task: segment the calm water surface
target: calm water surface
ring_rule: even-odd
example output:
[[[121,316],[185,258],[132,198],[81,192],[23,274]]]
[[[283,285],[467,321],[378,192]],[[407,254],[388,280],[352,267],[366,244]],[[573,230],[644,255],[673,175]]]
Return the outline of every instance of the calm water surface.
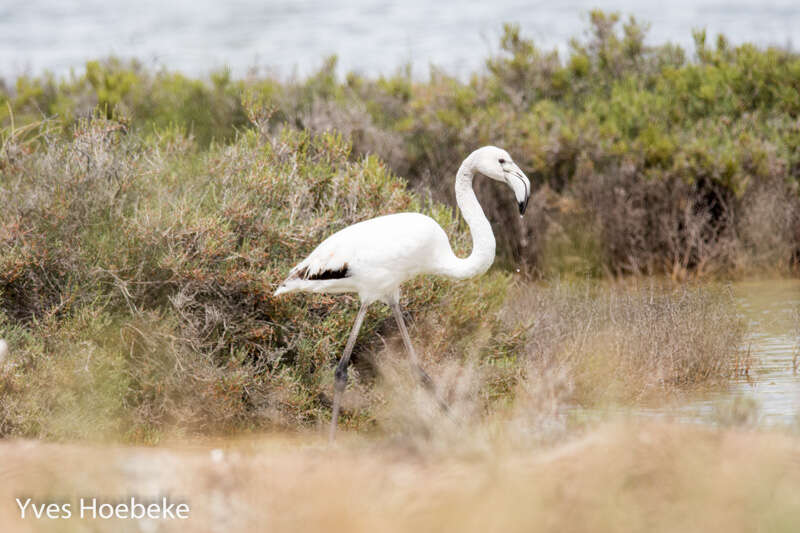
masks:
[[[296,68],[301,75],[319,67],[325,55],[338,54],[342,71],[356,70],[367,74],[392,73],[409,62],[417,75],[425,75],[431,63],[463,76],[481,67],[488,53],[496,49],[503,22],[517,22],[541,47],[565,50],[570,38],[583,35],[589,10],[596,7],[632,15],[651,24],[650,43],[675,42],[691,49],[691,29],[705,27],[712,36],[722,32],[733,41],[792,47],[800,43],[800,3],[796,0],[674,0],[668,3],[627,0],[564,0],[557,2],[509,0],[402,0],[348,0],[0,0],[0,77],[12,78],[22,73],[38,74],[47,70],[63,76],[73,69],[81,70],[86,60],[112,55],[140,59],[150,66],[162,66],[200,75],[228,64],[236,75],[243,75],[253,66],[287,76]]]
[[[680,420],[704,423],[718,423],[721,412],[729,411],[734,402],[753,406],[757,424],[769,426],[795,426],[800,423],[800,369],[794,368],[800,341],[800,280],[770,280],[735,283],[733,289],[738,310],[747,322],[749,329],[744,348],[750,350],[753,362],[748,375],[736,379],[724,390],[698,394],[675,405],[667,405],[652,409],[635,409],[635,414],[672,417]]]

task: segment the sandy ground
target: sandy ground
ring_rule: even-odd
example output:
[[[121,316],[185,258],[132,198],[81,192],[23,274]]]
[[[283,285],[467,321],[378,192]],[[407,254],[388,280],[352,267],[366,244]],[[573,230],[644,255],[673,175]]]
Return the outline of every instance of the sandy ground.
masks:
[[[269,436],[226,442],[192,441],[147,448],[12,440],[0,443],[0,532],[44,531],[415,531],[800,531],[800,439],[786,434],[736,430],[716,430],[662,423],[641,426],[630,423],[606,425],[554,445],[511,449],[500,442],[490,446],[464,446],[453,452],[377,442],[346,435],[333,447],[317,436]],[[100,502],[148,501],[168,497],[168,503],[187,503],[189,519],[104,519],[79,516],[80,497],[87,503],[94,497]],[[23,520],[16,498],[22,502],[70,504],[71,518],[36,518],[29,507]]]

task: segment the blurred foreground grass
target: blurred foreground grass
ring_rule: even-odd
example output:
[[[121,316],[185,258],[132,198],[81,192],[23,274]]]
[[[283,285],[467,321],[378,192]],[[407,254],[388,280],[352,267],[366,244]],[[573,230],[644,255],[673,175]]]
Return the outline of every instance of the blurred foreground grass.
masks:
[[[594,531],[795,532],[800,519],[800,439],[782,433],[717,430],[677,424],[629,421],[595,427],[555,444],[516,447],[501,440],[476,445],[469,436],[446,451],[413,449],[389,442],[378,443],[351,435],[329,448],[316,436],[304,435],[257,437],[241,441],[172,443],[158,448],[102,447],[11,440],[0,443],[0,527],[7,532],[48,531],[358,531]],[[20,520],[14,498],[22,495],[41,501],[69,501],[80,496],[116,501],[136,495],[143,499],[164,496],[191,504],[189,521],[80,520]]]

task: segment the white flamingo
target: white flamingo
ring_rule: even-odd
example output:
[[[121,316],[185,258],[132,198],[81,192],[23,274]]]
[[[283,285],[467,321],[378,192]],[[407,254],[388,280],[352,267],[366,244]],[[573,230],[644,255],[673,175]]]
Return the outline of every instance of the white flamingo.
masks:
[[[476,173],[507,184],[514,192],[521,217],[524,212],[530,195],[530,182],[505,150],[492,146],[486,146],[472,152],[459,167],[455,182],[455,193],[458,206],[470,229],[473,245],[471,254],[463,259],[454,255],[445,231],[430,217],[417,213],[400,213],[373,218],[347,227],[325,239],[311,254],[292,269],[287,278],[276,291],[275,295],[296,291],[337,293],[358,292],[361,304],[342,357],[335,371],[334,401],[330,430],[331,441],[335,435],[342,393],[346,385],[349,360],[369,304],[381,300],[391,307],[410,358],[424,384],[432,389],[432,382],[420,365],[402,316],[399,287],[404,282],[420,274],[437,274],[456,279],[465,279],[485,273],[494,261],[496,243],[491,227],[473,191],[473,178]]]

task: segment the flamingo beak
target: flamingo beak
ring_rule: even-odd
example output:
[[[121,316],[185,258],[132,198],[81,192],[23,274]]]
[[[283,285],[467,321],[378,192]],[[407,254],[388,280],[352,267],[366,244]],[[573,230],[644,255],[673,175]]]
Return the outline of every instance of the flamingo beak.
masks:
[[[531,190],[530,181],[520,169],[515,164],[511,164],[505,171],[506,182],[514,192],[518,204],[520,215],[523,215],[527,207],[529,201]]]
[[[527,196],[524,202],[519,202],[518,207],[519,205],[519,211],[520,215],[524,215],[525,210],[526,210],[529,198]]]

